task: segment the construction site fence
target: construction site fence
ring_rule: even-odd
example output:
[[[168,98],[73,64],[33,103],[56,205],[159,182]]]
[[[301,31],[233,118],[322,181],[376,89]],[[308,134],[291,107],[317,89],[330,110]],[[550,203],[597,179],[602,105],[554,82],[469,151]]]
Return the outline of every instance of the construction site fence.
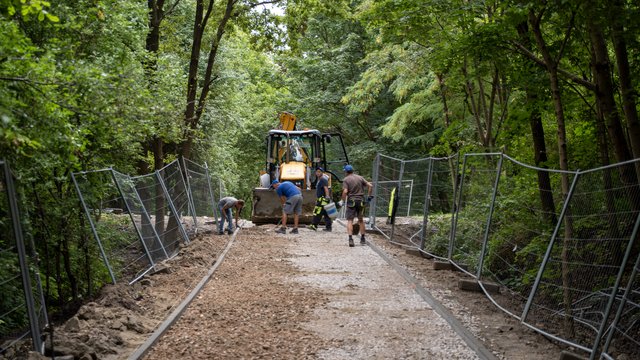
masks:
[[[11,358],[10,352],[20,343],[30,343],[33,350],[43,353],[44,349],[43,334],[48,325],[48,318],[45,305],[43,290],[37,265],[37,258],[32,238],[23,232],[23,222],[24,218],[20,216],[20,203],[9,164],[0,159],[0,231],[3,235],[0,239],[0,301],[0,354],[7,354]]]
[[[419,251],[425,256],[449,263],[476,281],[485,294],[495,306],[533,330],[576,349],[592,359],[640,358],[640,244],[639,238],[640,212],[639,159],[586,171],[560,171],[526,165],[502,153],[459,154],[451,157],[404,160],[378,154],[373,165],[373,198],[369,207],[368,226],[385,236],[389,242]]]
[[[561,171],[529,166],[500,152],[405,160],[378,154],[373,165],[374,197],[369,205],[368,225],[396,244],[418,250],[427,256],[449,263],[477,281],[493,305],[532,329],[586,353],[590,359],[638,358],[640,354],[640,189],[638,182],[640,159],[585,171]],[[181,245],[188,243],[205,223],[218,223],[217,202],[224,195],[224,184],[209,173],[208,167],[186,159],[179,159],[150,174],[133,177],[111,168],[73,173],[71,177],[94,238],[94,252],[104,263],[105,282],[135,282],[164,260],[176,255]],[[2,352],[19,342],[30,340],[35,351],[43,351],[42,333],[48,325],[34,244],[28,234],[24,235],[19,210],[19,200],[8,163],[0,161],[1,212],[0,225],[6,235],[0,242],[0,292],[21,295],[3,297],[0,316],[0,333]]]
[[[206,164],[202,165],[187,159],[181,158],[152,173],[139,176],[131,176],[110,168],[71,173],[71,178],[95,242],[89,243],[90,251],[95,259],[102,259],[103,269],[94,269],[103,285],[121,282],[133,283],[157,267],[163,261],[176,255],[183,244],[188,244],[205,225],[216,226],[218,219],[217,201],[224,196],[224,185],[221,180],[212,177]],[[12,351],[28,342],[34,351],[44,353],[43,333],[48,326],[48,320],[40,278],[35,247],[31,238],[24,234],[18,207],[20,203],[9,167],[4,161],[0,161],[0,201],[0,226],[3,233],[9,235],[0,239],[0,294],[13,294],[0,299],[0,354],[11,357]]]

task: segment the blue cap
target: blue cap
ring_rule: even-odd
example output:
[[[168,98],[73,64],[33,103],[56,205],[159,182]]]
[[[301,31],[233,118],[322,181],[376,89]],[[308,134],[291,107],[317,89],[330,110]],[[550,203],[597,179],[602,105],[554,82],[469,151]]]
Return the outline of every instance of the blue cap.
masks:
[[[353,172],[354,170],[352,166],[348,164],[344,166],[344,171],[347,172]]]
[[[317,167],[316,170],[318,170],[322,172],[324,172],[324,169],[321,167]]]
[[[275,184],[279,183],[279,181],[277,180],[273,180],[271,183],[270,188],[273,188]]]

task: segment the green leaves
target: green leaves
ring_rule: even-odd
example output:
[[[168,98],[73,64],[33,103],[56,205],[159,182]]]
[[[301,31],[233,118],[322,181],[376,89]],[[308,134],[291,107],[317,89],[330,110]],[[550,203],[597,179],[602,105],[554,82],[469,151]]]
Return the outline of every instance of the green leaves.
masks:
[[[50,1],[36,0],[20,0],[19,2],[15,0],[5,0],[0,3],[0,11],[4,11],[6,8],[6,14],[11,17],[17,14],[21,16],[23,20],[28,21],[34,18],[41,22],[45,20],[54,23],[56,23],[60,21],[59,17],[49,12],[48,10],[51,6]]]

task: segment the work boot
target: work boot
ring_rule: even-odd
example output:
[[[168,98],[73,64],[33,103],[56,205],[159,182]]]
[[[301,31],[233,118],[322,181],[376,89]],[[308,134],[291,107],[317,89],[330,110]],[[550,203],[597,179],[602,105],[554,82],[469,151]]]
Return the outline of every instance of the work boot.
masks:
[[[286,228],[282,227],[280,228],[276,230],[275,229],[275,233],[284,234],[286,234]]]
[[[220,231],[219,230],[218,235],[224,235],[224,231]]]
[[[354,243],[353,239],[351,238],[350,237],[348,241],[349,243],[349,247],[353,247],[355,246]]]
[[[332,228],[327,228],[323,229],[323,231],[328,232],[332,232]]]
[[[366,245],[366,242],[365,237],[366,236],[362,235],[360,240],[360,244],[362,245]]]
[[[293,234],[297,234],[299,233],[298,228],[293,228],[290,233]]]
[[[316,231],[317,231],[317,226],[313,224],[311,224],[311,226],[310,224],[308,228],[311,230]]]

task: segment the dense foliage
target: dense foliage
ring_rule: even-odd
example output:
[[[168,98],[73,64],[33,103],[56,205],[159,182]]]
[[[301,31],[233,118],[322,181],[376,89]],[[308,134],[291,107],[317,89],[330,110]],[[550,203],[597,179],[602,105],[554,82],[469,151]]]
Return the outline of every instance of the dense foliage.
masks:
[[[249,200],[263,162],[263,137],[277,123],[276,113],[287,110],[299,116],[302,126],[343,133],[354,166],[367,175],[376,151],[405,158],[473,151],[504,151],[526,163],[561,169],[590,168],[640,157],[640,129],[637,100],[640,77],[640,28],[636,20],[640,7],[634,0],[590,1],[359,0],[282,0],[268,6],[249,0],[206,1],[202,0],[147,1],[115,0],[61,2],[0,0],[0,157],[10,162],[24,198],[22,206],[30,221],[27,225],[41,257],[47,301],[62,308],[93,294],[92,277],[100,275],[85,258],[89,240],[69,174],[74,171],[113,167],[130,174],[150,172],[181,155],[207,165],[224,181],[228,192]],[[636,173],[625,173],[625,181],[637,181]],[[544,190],[544,179],[532,179]]]

